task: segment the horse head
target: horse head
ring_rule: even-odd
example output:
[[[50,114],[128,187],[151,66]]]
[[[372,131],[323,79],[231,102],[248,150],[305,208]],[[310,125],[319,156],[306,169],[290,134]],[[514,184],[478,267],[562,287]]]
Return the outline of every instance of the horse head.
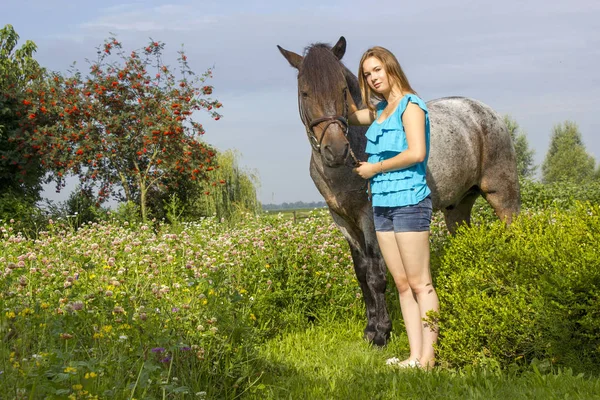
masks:
[[[347,136],[348,132],[348,111],[346,99],[349,90],[346,75],[346,69],[340,61],[345,53],[346,41],[344,37],[340,37],[335,46],[331,47],[325,44],[320,43],[307,47],[304,57],[277,46],[290,65],[298,70],[298,105],[301,119],[304,125],[313,150],[320,155],[324,164],[330,167],[338,167],[345,164],[349,154],[352,154]]]

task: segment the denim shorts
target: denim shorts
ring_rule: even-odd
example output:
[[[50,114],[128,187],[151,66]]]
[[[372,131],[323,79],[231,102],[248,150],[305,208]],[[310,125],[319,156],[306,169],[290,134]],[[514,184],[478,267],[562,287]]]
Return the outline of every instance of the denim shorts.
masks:
[[[432,204],[431,197],[428,196],[416,205],[392,207],[381,207],[377,206],[373,207],[375,230],[381,232],[387,232],[391,231],[398,232],[414,232],[429,231],[432,214]]]

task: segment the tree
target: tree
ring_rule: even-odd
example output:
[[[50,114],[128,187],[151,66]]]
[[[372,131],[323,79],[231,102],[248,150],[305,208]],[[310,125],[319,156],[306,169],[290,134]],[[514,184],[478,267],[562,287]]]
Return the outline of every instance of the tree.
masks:
[[[112,196],[139,204],[143,220],[147,217],[147,195],[150,190],[165,190],[174,176],[185,176],[192,180],[208,180],[210,173],[215,167],[215,150],[197,139],[204,133],[203,126],[193,120],[192,114],[203,109],[213,118],[218,121],[222,116],[215,110],[221,107],[221,103],[208,97],[214,88],[203,83],[212,76],[211,68],[199,77],[191,70],[183,50],[178,52],[179,77],[162,60],[163,43],[152,41],[145,48],[126,54],[120,42],[112,36],[98,48],[98,59],[90,65],[89,75],[84,78],[74,67],[67,78],[55,72],[43,85],[38,85],[27,100],[30,104],[28,111],[29,125],[23,130],[20,140],[21,146],[28,146],[52,174],[59,190],[67,174],[78,175],[83,190],[98,186],[98,196],[102,202]],[[58,115],[58,122],[44,125],[43,117],[53,111]],[[109,61],[114,52],[122,62]]]
[[[22,125],[27,121],[25,91],[37,80],[42,78],[44,71],[33,57],[37,48],[34,42],[28,40],[21,47],[17,48],[19,36],[11,25],[6,25],[0,31],[0,196],[6,196],[33,205],[38,200],[41,189],[41,179],[44,174],[36,157],[29,157],[21,152],[21,148],[13,140],[18,133]]]
[[[233,151],[227,151],[217,155],[219,168],[216,172],[215,182],[199,182],[197,185],[198,190],[206,196],[196,196],[193,202],[191,213],[197,216],[201,215],[205,216],[216,215],[219,219],[224,218],[228,219],[235,215],[238,210],[247,211],[255,213],[259,211],[261,207],[257,197],[258,179],[256,175],[241,169],[238,164],[238,160],[239,154]]]
[[[568,182],[581,184],[594,179],[594,169],[595,161],[593,157],[587,153],[581,134],[576,123],[570,121],[566,121],[562,124],[554,125],[550,146],[542,167],[542,179],[543,183],[563,182]]]
[[[515,148],[517,165],[517,171],[520,178],[533,178],[534,175],[537,168],[534,164],[534,150],[529,148],[529,145],[526,134],[522,132],[517,122],[508,115],[505,115],[504,121],[511,136],[513,144]]]

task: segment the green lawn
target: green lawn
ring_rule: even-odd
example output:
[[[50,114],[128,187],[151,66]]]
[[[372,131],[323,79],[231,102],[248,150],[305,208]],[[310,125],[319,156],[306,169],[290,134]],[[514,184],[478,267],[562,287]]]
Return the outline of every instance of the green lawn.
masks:
[[[437,369],[432,372],[417,370],[399,370],[385,365],[385,359],[396,355],[405,356],[409,353],[406,338],[403,334],[392,337],[391,343],[384,349],[373,348],[362,339],[362,321],[350,320],[344,323],[330,322],[312,326],[304,331],[286,334],[270,341],[262,347],[260,353],[264,359],[264,366],[257,384],[252,387],[242,396],[255,399],[504,399],[600,399],[600,380],[573,374],[568,370],[541,373],[538,368],[532,367],[524,373],[512,374],[490,367],[486,369],[464,369],[459,372]]]

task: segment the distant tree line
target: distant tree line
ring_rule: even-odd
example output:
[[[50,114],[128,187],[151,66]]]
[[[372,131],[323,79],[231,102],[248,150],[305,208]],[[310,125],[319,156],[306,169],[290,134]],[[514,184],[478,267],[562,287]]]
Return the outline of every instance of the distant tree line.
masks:
[[[326,203],[324,201],[314,202],[308,202],[298,201],[296,202],[286,202],[279,204],[263,204],[262,209],[266,211],[277,210],[302,209],[306,209],[321,208],[326,207]]]

